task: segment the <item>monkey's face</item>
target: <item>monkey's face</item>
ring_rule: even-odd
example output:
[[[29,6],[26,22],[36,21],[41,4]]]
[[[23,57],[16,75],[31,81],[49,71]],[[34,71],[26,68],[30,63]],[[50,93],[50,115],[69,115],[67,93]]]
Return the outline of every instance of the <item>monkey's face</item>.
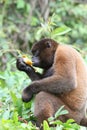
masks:
[[[52,65],[54,61],[54,55],[58,44],[54,41],[50,39],[44,39],[38,42],[32,47],[32,51],[33,57],[32,58],[33,64],[34,66],[42,68],[47,69],[52,66]]]

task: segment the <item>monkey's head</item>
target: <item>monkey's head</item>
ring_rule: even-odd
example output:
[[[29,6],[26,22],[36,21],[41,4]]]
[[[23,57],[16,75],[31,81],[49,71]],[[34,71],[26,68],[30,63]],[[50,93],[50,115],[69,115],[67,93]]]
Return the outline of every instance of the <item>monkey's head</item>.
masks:
[[[54,57],[56,49],[57,49],[58,43],[51,39],[44,39],[40,41],[33,45],[32,50],[33,58],[32,56],[33,65],[37,67],[44,68],[42,69],[47,69],[52,66],[52,65],[54,61]]]

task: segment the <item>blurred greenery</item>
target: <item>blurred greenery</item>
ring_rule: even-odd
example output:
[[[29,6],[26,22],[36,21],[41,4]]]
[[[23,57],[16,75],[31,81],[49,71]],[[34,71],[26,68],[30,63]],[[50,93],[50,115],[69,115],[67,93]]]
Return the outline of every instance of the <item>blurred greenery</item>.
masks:
[[[50,0],[50,3],[48,0],[43,2],[43,0],[28,0],[4,0],[0,0],[0,49],[1,51],[0,56],[2,56],[0,62],[0,66],[4,65],[3,67],[4,69],[5,63],[6,63],[12,58],[16,56],[17,56],[18,50],[29,53],[32,45],[33,43],[42,38],[49,37],[54,39],[61,43],[64,43],[73,45],[83,50],[84,54],[87,60],[86,53],[85,55],[87,48],[87,23],[86,25],[87,17],[87,4],[79,3],[69,0],[64,1],[62,0]],[[71,32],[64,34],[66,33],[61,33],[61,35],[55,35],[54,37],[55,32],[61,31],[61,27],[63,30],[65,25],[66,26],[70,28]],[[58,29],[53,32],[51,31],[55,29],[57,28]]]
[[[0,0],[0,57],[1,55],[0,66],[3,70],[4,68],[6,63],[14,57],[16,57],[18,53],[18,50],[29,53],[32,45],[33,44],[37,41],[42,38],[49,37],[54,39],[61,43],[68,44],[70,44],[80,49],[84,58],[87,62],[87,30],[86,32],[87,26],[86,22],[87,20],[87,4],[79,3],[69,0],[64,1],[62,0],[35,0],[13,0],[15,1],[9,0]],[[66,25],[69,29],[67,30],[63,33],[61,31],[61,27],[64,31]],[[55,35],[55,32],[61,32],[59,35]],[[72,31],[68,32],[69,30],[70,28],[71,30]]]
[[[26,129],[32,130],[39,129],[34,126],[33,127],[31,122],[30,121],[28,125],[28,121],[35,120],[34,116],[33,115],[33,107],[34,109],[33,99],[31,102],[27,103],[23,103],[21,100],[21,93],[24,87],[25,87],[31,83],[30,79],[23,72],[19,72],[16,68],[16,59],[19,55],[24,54],[26,53],[30,55],[31,54],[30,50],[32,46],[34,43],[42,38],[44,38],[48,37],[53,39],[62,44],[69,44],[71,45],[79,51],[83,57],[86,63],[87,63],[87,23],[86,25],[87,19],[87,4],[76,2],[74,1],[76,0],[65,0],[67,1],[61,0],[0,0],[0,129],[3,130],[10,130],[10,127],[14,130],[17,128],[22,130],[23,129],[28,130]],[[57,122],[61,124],[62,124],[62,127],[57,124],[56,130],[62,130],[62,128],[65,124],[67,127],[72,121],[70,122],[66,122],[66,124],[61,123],[63,122]],[[45,120],[43,124],[44,128],[44,129],[49,130],[50,128],[47,122]],[[76,130],[78,130],[79,126],[75,125]],[[75,127],[73,126],[68,126],[70,127]],[[65,129],[66,130],[66,126]]]

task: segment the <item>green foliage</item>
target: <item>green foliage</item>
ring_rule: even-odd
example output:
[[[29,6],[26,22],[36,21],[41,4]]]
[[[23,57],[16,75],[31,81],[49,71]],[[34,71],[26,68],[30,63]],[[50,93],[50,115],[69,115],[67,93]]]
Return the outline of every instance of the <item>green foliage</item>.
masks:
[[[63,106],[59,109],[58,110],[55,114],[54,117],[52,117],[48,118],[49,123],[50,125],[54,125],[56,129],[57,130],[79,130],[80,128],[80,126],[76,124],[74,120],[72,119],[67,120],[64,124],[62,121],[58,120],[58,117],[62,115],[68,114],[68,111],[66,110],[64,110],[64,106]]]
[[[35,0],[32,3],[32,0],[29,1],[29,2],[26,0],[14,0],[16,1],[10,0],[1,0],[0,3],[0,56],[2,56],[0,62],[0,68],[3,68],[1,67],[6,65],[4,64],[9,61],[14,55],[17,55],[19,49],[23,50],[25,52],[29,52],[30,49],[33,43],[38,40],[44,37],[47,37],[52,38],[60,42],[71,44],[82,49],[86,53],[83,55],[86,61],[87,61],[87,56],[86,58],[87,52],[87,33],[86,29],[87,27],[86,23],[87,19],[87,5],[78,3],[74,3],[73,1],[69,0],[64,1],[60,0],[55,0],[57,1],[50,0],[47,7],[50,9],[49,15],[48,15],[47,19],[45,19],[42,13],[42,9],[38,2],[35,3]],[[45,3],[44,1],[43,5]],[[8,51],[8,53],[5,52]]]
[[[54,39],[58,36],[63,35],[69,32],[70,30],[71,32],[71,28],[70,28],[65,25],[64,24],[58,27],[57,25],[53,20],[55,15],[53,15],[48,22],[44,23],[45,22],[41,22],[41,28],[40,26],[38,30],[37,30],[35,38],[38,40],[42,37],[42,36],[47,37]]]
[[[20,74],[19,71],[11,71],[11,70],[9,63],[7,68],[4,72],[0,72],[0,106],[0,129],[3,130],[13,130],[17,129],[22,130],[36,130],[40,129],[38,128],[30,122],[36,120],[34,116],[33,115],[33,110],[34,106],[33,105],[33,101],[32,101],[28,103],[23,103],[21,99],[21,93],[23,89],[23,87],[27,85],[31,82],[25,74],[21,72]],[[55,113],[54,117],[50,117],[48,120],[48,122],[46,121],[43,122],[43,126],[44,130],[75,130],[79,130],[80,126],[73,122],[75,121],[71,119],[64,123],[59,120],[58,119],[59,116],[66,114],[68,114],[68,111],[66,110],[64,110],[64,106],[63,106]],[[50,124],[55,127],[51,127],[49,126]],[[10,81],[11,79],[11,83]]]
[[[15,129],[22,130],[37,130],[39,129],[35,127],[37,126],[34,126],[30,121],[28,124],[19,122],[18,119],[17,115],[16,114],[15,112],[15,118],[7,120],[4,120],[4,119],[0,121],[0,129],[3,130],[17,130]]]
[[[65,42],[72,44],[75,44],[82,47],[84,44],[86,47],[87,39],[87,33],[86,29],[87,27],[86,23],[87,17],[86,19],[87,13],[87,5],[77,3],[77,4],[69,0],[64,1],[60,0],[56,0],[56,1],[51,0],[48,5],[49,8],[50,6],[50,12],[48,17],[47,20],[44,20],[44,17],[42,17],[40,6],[37,1],[33,6],[32,8],[32,4],[31,0],[29,2],[26,0],[14,0],[16,1],[10,0],[1,0],[0,3],[0,36],[1,36],[0,40],[3,44],[3,39],[7,44],[7,40],[8,41],[12,43],[17,43],[20,45],[26,43],[27,45],[25,45],[27,50],[27,47],[28,43],[30,47],[35,40],[37,40],[43,37],[50,36],[43,33],[39,33],[39,35],[35,35],[39,32],[38,31],[40,32],[41,28],[48,26],[46,24],[48,21],[49,23],[51,18],[52,20],[52,24],[55,23],[56,27],[57,28],[61,27],[64,25],[68,26],[68,27],[72,28],[72,31],[65,36],[59,36],[59,34],[56,38],[58,41]]]
[[[32,106],[32,102],[27,103],[27,104],[22,102],[21,97],[21,93],[23,89],[23,87],[29,84],[30,82],[30,81],[27,76],[23,73],[21,72],[20,74],[19,71],[11,71],[11,69],[9,63],[7,68],[4,72],[0,72],[0,87],[1,85],[0,90],[0,100],[2,103],[0,110],[0,119],[10,119],[15,111],[17,112],[19,116],[23,117],[25,119],[30,120],[31,116],[33,118],[31,110],[32,109],[31,104]],[[29,117],[28,115],[29,113]]]

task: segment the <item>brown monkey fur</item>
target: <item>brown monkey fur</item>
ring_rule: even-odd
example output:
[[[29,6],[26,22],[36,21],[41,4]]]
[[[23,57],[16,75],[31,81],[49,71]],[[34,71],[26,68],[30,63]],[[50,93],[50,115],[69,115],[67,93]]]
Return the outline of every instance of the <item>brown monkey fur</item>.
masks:
[[[85,64],[81,56],[75,49],[68,45],[65,45],[59,44],[55,41],[51,39],[42,39],[42,40],[36,43],[32,48],[32,52],[33,56],[32,60],[34,64],[32,65],[42,68],[44,70],[42,75],[34,71],[34,69],[30,66],[26,66],[28,65],[24,64],[22,58],[17,59],[17,68],[22,71],[26,72],[33,82],[27,87],[23,90],[22,98],[24,102],[27,102],[31,100],[33,95],[36,94],[35,101],[35,107],[34,114],[37,118],[39,127],[43,120],[48,118],[54,115],[57,110],[63,105],[65,105],[65,109],[69,110],[69,114],[60,116],[59,119],[63,121],[65,121],[70,118],[73,118],[78,124],[82,125],[87,126],[87,118],[85,117],[87,108],[87,69]]]

